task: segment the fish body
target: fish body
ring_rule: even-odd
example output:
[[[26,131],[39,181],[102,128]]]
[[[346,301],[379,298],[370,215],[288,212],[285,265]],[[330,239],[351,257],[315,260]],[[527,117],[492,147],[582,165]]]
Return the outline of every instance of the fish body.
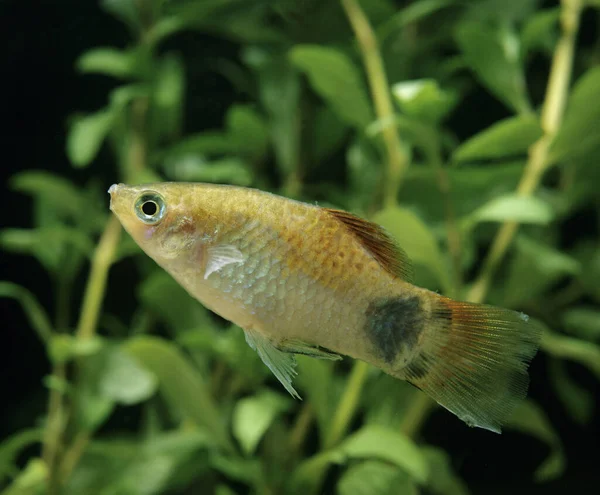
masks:
[[[115,185],[111,187],[111,208],[140,247],[202,304],[245,330],[246,339],[289,392],[298,396],[292,385],[295,353],[333,360],[345,355],[368,362],[395,377],[412,382],[469,424],[499,432],[500,425],[527,390],[526,366],[538,347],[539,332],[518,313],[482,305],[457,302],[410,284],[410,265],[404,253],[380,227],[348,213],[299,202],[253,189],[195,183],[163,183],[140,186]]]

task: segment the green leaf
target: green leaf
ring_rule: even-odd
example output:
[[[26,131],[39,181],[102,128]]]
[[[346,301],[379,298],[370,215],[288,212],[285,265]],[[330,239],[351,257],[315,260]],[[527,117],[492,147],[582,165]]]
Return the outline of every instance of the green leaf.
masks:
[[[39,303],[34,295],[26,289],[14,283],[6,281],[0,281],[0,297],[15,299],[22,307],[28,319],[31,326],[36,332],[39,338],[45,343],[51,340],[53,333],[53,329],[48,316],[45,310]]]
[[[165,164],[165,175],[172,180],[176,181],[195,182],[202,182],[222,184],[223,183],[248,187],[253,181],[253,173],[248,164],[239,158],[232,157],[209,161],[200,156],[194,155],[187,155],[168,160]]]
[[[539,482],[554,479],[560,476],[564,470],[566,461],[561,440],[554,430],[551,424],[544,413],[538,405],[527,399],[521,403],[515,411],[507,425],[512,429],[528,434],[537,438],[548,445],[551,449],[550,455],[547,458],[536,470],[534,474],[535,480]]]
[[[421,450],[429,466],[429,471],[430,475],[427,484],[432,493],[438,495],[469,495],[469,491],[466,485],[453,471],[451,462],[450,455],[441,449],[436,447],[424,446]]]
[[[118,347],[112,347],[106,353],[103,369],[99,377],[98,386],[100,395],[106,398],[125,405],[132,405],[143,401],[149,398],[155,393],[157,386],[156,378],[144,368],[128,353]]]
[[[597,124],[600,119],[600,102],[597,96],[597,89],[600,85],[600,67],[593,67],[580,77],[572,90],[563,122],[551,146],[550,153],[550,161],[579,160],[591,155],[596,155],[600,147],[600,137],[596,130]]]
[[[46,486],[49,473],[46,465],[41,459],[35,458],[31,458],[20,473],[8,487],[2,491],[2,495],[42,495],[46,493]]]
[[[131,77],[134,73],[134,60],[131,53],[111,48],[95,48],[84,53],[77,61],[77,68],[80,72],[87,73],[98,73],[119,78],[124,78]]]
[[[292,66],[284,55],[275,55],[259,48],[253,47],[246,50],[243,56],[247,64],[258,73],[259,93],[261,102],[269,116],[269,124],[271,139],[279,169],[286,175],[296,171],[300,157],[301,136],[300,103],[301,86],[298,72]]]
[[[557,40],[559,31],[560,7],[540,10],[527,18],[523,27],[521,37],[521,41],[523,53],[530,53],[537,50],[550,54],[552,51]]]
[[[157,377],[160,391],[173,410],[178,412],[198,425],[204,426],[213,433],[218,442],[223,446],[231,449],[231,442],[226,432],[222,416],[209,392],[209,388],[204,379],[192,366],[177,347],[170,343],[155,337],[136,337],[128,341],[124,348],[139,362]]]
[[[499,159],[525,153],[532,144],[542,136],[542,130],[536,117],[532,115],[523,115],[504,119],[477,134],[465,142],[453,152],[453,161],[460,162],[488,159]]]
[[[450,287],[449,275],[438,244],[430,230],[418,216],[408,209],[400,207],[391,207],[383,210],[374,215],[373,221],[387,229],[406,252],[411,260],[426,267],[435,275],[446,292]]]
[[[67,276],[72,274],[66,272],[64,265],[65,257],[71,257],[69,261],[74,262],[73,257],[82,256],[91,257],[94,246],[88,235],[78,229],[57,225],[52,227],[33,229],[7,229],[0,232],[0,246],[5,250],[17,253],[31,255],[37,258],[46,269],[56,275]]]
[[[76,117],[71,124],[67,138],[67,155],[74,166],[79,167],[84,167],[90,164],[96,156],[114,121],[115,114],[109,109],[104,109],[92,114]]]
[[[600,379],[600,346],[578,339],[558,334],[551,331],[546,327],[543,335],[541,347],[547,352],[555,357],[567,359],[575,361],[586,367]]]
[[[333,48],[314,45],[296,45],[290,52],[290,59],[295,66],[306,73],[313,88],[332,108],[342,119],[352,125],[362,129],[373,119],[373,115],[369,100],[360,74],[353,62],[342,52]]]
[[[138,286],[138,297],[148,311],[160,317],[172,331],[181,332],[193,329],[199,329],[209,326],[209,319],[206,309],[190,296],[172,277],[162,270],[156,270]]]
[[[371,375],[367,384],[364,390],[364,396],[363,401],[366,411],[365,423],[374,424],[386,427],[399,429],[405,415],[418,390],[406,382],[402,382],[384,373]]]
[[[588,424],[593,417],[595,404],[593,395],[576,381],[570,378],[563,362],[557,359],[551,359],[549,365],[549,377],[553,385],[555,391],[558,397],[573,420],[582,425]]]
[[[315,359],[297,354],[296,358],[298,365],[298,375],[296,379],[300,390],[302,390],[302,396],[309,400],[315,411],[321,440],[323,442],[326,436],[329,431],[331,419],[338,401],[338,396],[334,381],[334,370],[335,362],[328,360]]]
[[[80,190],[72,183],[66,179],[50,172],[39,170],[30,170],[14,174],[10,180],[10,185],[12,189],[27,194],[36,198],[45,200],[61,213],[70,217],[75,218],[79,217],[84,206],[85,198]]]
[[[530,108],[523,71],[521,65],[519,40],[516,34],[508,27],[496,28],[480,23],[461,24],[456,34],[458,44],[467,63],[480,81],[488,90],[507,105],[518,113],[527,113]]]
[[[365,139],[358,138],[347,149],[346,154],[346,158],[349,184],[351,189],[350,205],[358,209],[365,211],[370,207],[376,198],[377,192],[381,190],[381,183],[383,179],[383,166],[376,150],[370,142]]]
[[[368,424],[346,439],[337,449],[341,453],[352,459],[380,459],[391,463],[403,469],[414,479],[420,483],[424,483],[429,475],[427,462],[419,448],[406,436],[396,430]]]
[[[590,306],[579,306],[568,309],[562,313],[561,318],[562,324],[567,331],[579,337],[592,341],[600,341],[600,310]]]
[[[128,27],[134,31],[136,31],[141,27],[138,8],[135,0],[101,0],[100,4],[103,9],[128,25]]]
[[[230,144],[234,146],[237,151],[252,161],[256,161],[262,159],[268,150],[269,140],[269,133],[267,124],[264,119],[255,109],[248,105],[234,105],[229,108],[226,118],[228,131],[228,135],[231,140]]]
[[[507,279],[502,289],[505,295],[504,306],[515,307],[521,305],[542,294],[563,276],[568,275],[576,275],[581,269],[580,264],[573,258],[549,246],[520,234],[515,244],[516,253],[511,261]]]
[[[88,339],[81,339],[71,335],[65,334],[57,334],[52,337],[49,343],[49,353],[51,358],[54,363],[65,363],[76,357],[80,357],[89,356],[100,351],[103,345],[102,339],[95,337]]]
[[[442,120],[454,107],[457,102],[457,95],[441,88],[436,80],[432,79],[422,79],[420,80],[406,81],[392,85],[392,93],[402,112],[408,116],[434,124]]]
[[[307,130],[309,134],[307,139],[309,148],[312,152],[313,162],[315,166],[333,154],[336,150],[340,148],[344,140],[348,133],[349,128],[336,114],[329,106],[320,106],[316,112],[313,125]]]
[[[512,221],[527,224],[538,224],[545,225],[551,222],[553,218],[553,212],[550,206],[544,201],[536,197],[528,196],[519,196],[515,194],[509,194],[496,197],[476,210],[470,215],[463,219],[463,227],[467,229],[472,228],[477,224],[483,222],[501,222]]]
[[[156,73],[152,96],[153,110],[153,117],[152,124],[155,135],[158,138],[173,139],[179,136],[183,123],[183,115],[185,88],[185,76],[183,63],[179,56],[172,54],[167,54],[159,61]]]
[[[416,495],[418,491],[414,483],[406,474],[406,473],[397,467],[377,461],[366,461],[353,466],[348,469],[341,478],[337,487],[337,494],[342,495]]]
[[[253,454],[261,439],[269,427],[277,416],[288,408],[289,404],[289,400],[278,394],[268,391],[262,391],[256,395],[242,399],[237,402],[233,412],[233,435],[238,440],[244,451],[248,455]]]
[[[13,470],[16,470],[17,458],[22,450],[34,443],[41,443],[43,438],[43,430],[39,429],[27,429],[13,434],[4,440],[0,445],[0,485],[2,485],[5,478],[9,476]]]

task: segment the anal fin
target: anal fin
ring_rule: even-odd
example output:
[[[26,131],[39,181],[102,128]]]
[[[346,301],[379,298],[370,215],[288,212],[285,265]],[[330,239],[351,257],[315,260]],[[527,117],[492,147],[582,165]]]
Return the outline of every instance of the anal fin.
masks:
[[[263,362],[272,372],[285,388],[294,398],[302,399],[292,385],[292,379],[297,373],[295,369],[296,363],[294,355],[279,349],[272,344],[268,339],[256,331],[248,330],[244,330],[246,340],[249,346],[256,351]]]

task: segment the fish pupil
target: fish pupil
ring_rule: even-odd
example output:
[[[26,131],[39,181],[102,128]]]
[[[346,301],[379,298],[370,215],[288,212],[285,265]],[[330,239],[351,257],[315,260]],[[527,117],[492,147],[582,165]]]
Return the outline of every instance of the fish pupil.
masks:
[[[156,202],[152,201],[146,201],[142,206],[141,208],[143,213],[148,216],[153,216],[157,213],[158,209],[158,206]]]

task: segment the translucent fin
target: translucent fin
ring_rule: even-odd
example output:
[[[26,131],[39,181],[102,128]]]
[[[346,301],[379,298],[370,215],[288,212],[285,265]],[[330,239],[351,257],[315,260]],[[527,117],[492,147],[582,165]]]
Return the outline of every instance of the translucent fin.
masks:
[[[298,374],[295,369],[296,363],[294,354],[287,353],[277,348],[266,338],[256,332],[245,330],[245,334],[246,340],[250,347],[256,351],[264,363],[273,373],[277,379],[281,382],[284,387],[294,398],[302,399],[292,385],[292,378]]]
[[[500,434],[502,424],[506,421],[516,406],[526,395],[529,381],[527,371],[528,364],[537,351],[541,335],[540,328],[529,322],[527,316],[513,311],[484,305],[458,302],[432,294],[436,299],[420,344],[420,350],[403,371],[404,378],[422,390],[469,425],[484,428]]]
[[[207,249],[207,254],[206,269],[204,279],[207,279],[211,274],[232,263],[242,263],[245,259],[244,255],[233,245],[218,245],[216,246],[212,246]]]
[[[324,209],[345,225],[348,229],[371,255],[377,260],[384,269],[393,275],[402,279],[408,282],[412,281],[413,275],[412,265],[406,253],[398,245],[395,241],[381,226],[363,219],[345,211],[333,209]]]
[[[314,346],[298,340],[286,340],[277,347],[282,351],[292,353],[305,355],[316,358],[331,360],[341,360],[342,356],[333,352]]]

